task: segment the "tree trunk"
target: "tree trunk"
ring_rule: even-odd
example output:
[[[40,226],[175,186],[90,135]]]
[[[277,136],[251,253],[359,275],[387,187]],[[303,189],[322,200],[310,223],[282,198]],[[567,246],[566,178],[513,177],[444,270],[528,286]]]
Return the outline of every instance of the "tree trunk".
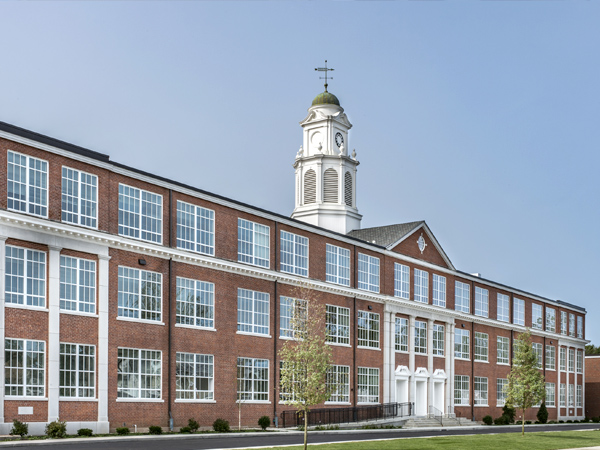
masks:
[[[241,401],[238,401],[238,430],[241,431]]]
[[[522,436],[524,436],[524,432],[525,416],[525,408],[523,408],[522,413]]]
[[[304,450],[307,450],[307,430],[308,426],[307,421],[307,412],[305,409],[304,414]]]

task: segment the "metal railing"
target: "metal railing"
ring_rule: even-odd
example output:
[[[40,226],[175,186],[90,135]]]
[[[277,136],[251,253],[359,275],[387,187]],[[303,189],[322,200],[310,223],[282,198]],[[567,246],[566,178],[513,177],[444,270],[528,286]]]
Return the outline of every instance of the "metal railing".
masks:
[[[429,418],[432,418],[439,422],[442,426],[443,425],[442,418],[444,413],[440,410],[431,405],[429,407]]]
[[[335,424],[357,422],[382,419],[394,417],[402,417],[412,415],[413,409],[413,403],[388,403],[377,405],[367,405],[343,408],[331,408],[313,409],[309,411],[307,420],[308,426]],[[282,427],[293,427],[304,425],[305,421],[303,412],[292,410],[290,411],[284,411],[280,413]]]

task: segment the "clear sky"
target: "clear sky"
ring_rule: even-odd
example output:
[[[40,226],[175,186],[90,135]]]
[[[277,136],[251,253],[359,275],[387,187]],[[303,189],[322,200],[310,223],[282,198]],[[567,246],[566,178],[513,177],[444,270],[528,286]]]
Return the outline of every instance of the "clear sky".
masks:
[[[373,2],[210,2],[206,1],[0,2],[0,120],[108,154],[113,160],[286,215],[293,211],[294,157],[302,141],[300,122],[315,95],[324,89],[314,69],[327,59],[335,70],[328,89],[337,96],[353,124],[347,147],[358,152],[357,201],[364,228],[425,219],[457,268],[540,295],[581,305],[587,309],[587,338],[600,345],[598,283],[600,266],[599,209],[600,87],[600,1],[451,1],[441,2],[419,1]]]

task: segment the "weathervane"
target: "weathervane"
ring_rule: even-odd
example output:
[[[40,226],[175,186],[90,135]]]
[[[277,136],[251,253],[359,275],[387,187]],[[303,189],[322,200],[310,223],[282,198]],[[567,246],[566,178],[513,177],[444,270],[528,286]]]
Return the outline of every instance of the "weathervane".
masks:
[[[331,68],[327,68],[327,60],[325,60],[325,67],[321,67],[315,68],[315,71],[324,72],[325,77],[319,77],[319,79],[324,79],[325,81],[325,92],[327,92],[328,83],[327,82],[328,78],[333,80],[333,77],[328,77],[328,71],[332,71],[335,69]]]

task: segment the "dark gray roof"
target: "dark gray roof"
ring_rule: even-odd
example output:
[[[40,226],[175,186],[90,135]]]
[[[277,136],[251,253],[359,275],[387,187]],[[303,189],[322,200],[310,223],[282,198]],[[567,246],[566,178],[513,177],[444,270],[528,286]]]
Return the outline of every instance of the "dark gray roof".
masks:
[[[425,223],[424,221],[416,221],[414,222],[377,227],[354,230],[348,233],[349,236],[382,246],[387,247],[395,243],[419,226]]]

